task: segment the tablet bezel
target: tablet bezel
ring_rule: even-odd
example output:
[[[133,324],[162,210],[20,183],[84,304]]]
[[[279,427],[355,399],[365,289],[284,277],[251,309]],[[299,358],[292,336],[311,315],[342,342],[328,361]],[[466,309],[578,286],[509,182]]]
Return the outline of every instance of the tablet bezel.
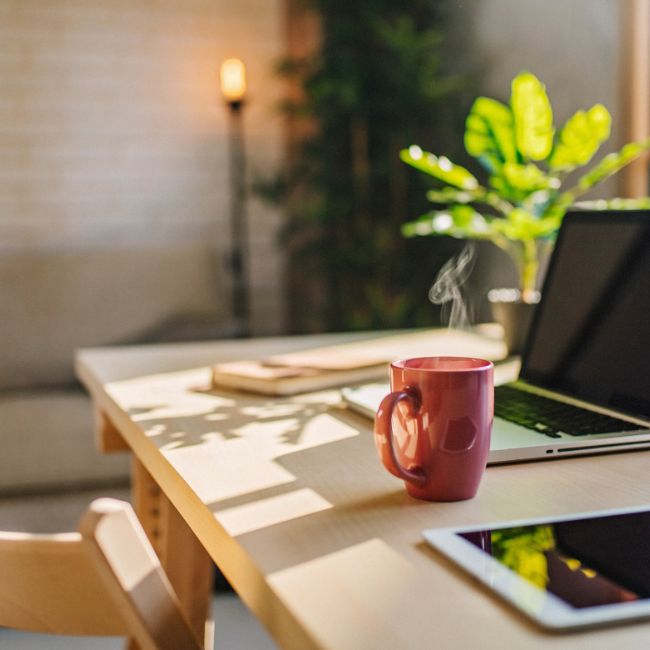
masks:
[[[545,628],[559,631],[608,625],[650,617],[650,598],[594,607],[575,608],[553,594],[538,588],[459,535],[484,530],[553,523],[604,516],[650,512],[650,505],[632,507],[601,510],[556,516],[533,518],[445,528],[435,528],[424,530],[423,535],[427,542],[530,618]]]

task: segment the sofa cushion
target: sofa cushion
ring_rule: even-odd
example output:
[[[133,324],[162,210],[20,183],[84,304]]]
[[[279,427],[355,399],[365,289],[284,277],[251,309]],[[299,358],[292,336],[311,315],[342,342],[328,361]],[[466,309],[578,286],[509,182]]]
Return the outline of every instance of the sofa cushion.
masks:
[[[79,390],[45,390],[23,393],[19,391],[0,394],[0,429],[2,433],[3,452],[0,456],[0,494],[30,492],[40,489],[93,485],[118,481],[127,482],[129,473],[129,454],[118,454],[102,455],[96,450],[94,442],[92,405],[87,396]]]
[[[2,306],[0,328],[0,389],[58,386],[74,382],[72,363],[74,350],[78,347],[198,338],[205,338],[220,331],[226,321],[219,281],[218,256],[205,247],[185,246],[170,248],[133,248],[117,250],[93,250],[0,256],[0,299]]]

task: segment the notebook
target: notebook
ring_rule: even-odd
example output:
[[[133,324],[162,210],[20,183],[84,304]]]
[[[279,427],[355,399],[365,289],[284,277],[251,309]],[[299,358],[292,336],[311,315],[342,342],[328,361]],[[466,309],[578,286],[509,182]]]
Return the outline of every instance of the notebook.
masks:
[[[524,351],[518,381],[495,388],[495,415],[488,464],[546,459],[650,447],[650,211],[586,211],[569,213],[565,216],[548,269],[542,293]],[[358,412],[373,417],[381,399],[389,390],[388,385],[376,383],[343,391],[344,400]]]
[[[212,383],[214,387],[228,388],[269,395],[287,395],[342,386],[346,384],[374,379],[385,380],[388,375],[388,364],[396,359],[417,356],[425,350],[428,355],[451,354],[461,355],[468,354],[475,356],[480,353],[492,360],[504,357],[506,352],[503,342],[488,339],[472,332],[458,331],[442,331],[438,329],[378,336],[372,339],[337,345],[332,345],[279,355],[264,359],[227,362],[212,367]]]

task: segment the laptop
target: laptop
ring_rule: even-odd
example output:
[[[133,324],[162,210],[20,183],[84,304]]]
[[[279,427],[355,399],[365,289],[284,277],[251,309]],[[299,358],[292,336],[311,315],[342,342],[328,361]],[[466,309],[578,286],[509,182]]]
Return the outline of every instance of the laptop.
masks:
[[[587,211],[568,213],[564,218],[548,269],[542,293],[527,340],[518,381],[495,388],[495,415],[488,464],[494,464],[650,448],[650,211]],[[390,392],[386,383],[344,389],[343,398],[350,408],[373,418],[382,396]]]

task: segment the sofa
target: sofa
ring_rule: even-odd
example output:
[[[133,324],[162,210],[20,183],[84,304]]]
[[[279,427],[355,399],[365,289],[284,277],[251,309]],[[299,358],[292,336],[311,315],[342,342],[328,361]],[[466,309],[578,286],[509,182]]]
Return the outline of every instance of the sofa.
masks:
[[[221,283],[222,270],[219,256],[211,249],[196,245],[133,247],[87,250],[5,253],[0,258],[0,300],[3,308],[0,320],[0,438],[3,450],[0,454],[0,495],[47,492],[125,483],[130,466],[126,454],[103,456],[95,450],[93,438],[93,415],[90,402],[73,375],[73,351],[80,347],[136,344],[217,338],[231,335],[232,329]]]

